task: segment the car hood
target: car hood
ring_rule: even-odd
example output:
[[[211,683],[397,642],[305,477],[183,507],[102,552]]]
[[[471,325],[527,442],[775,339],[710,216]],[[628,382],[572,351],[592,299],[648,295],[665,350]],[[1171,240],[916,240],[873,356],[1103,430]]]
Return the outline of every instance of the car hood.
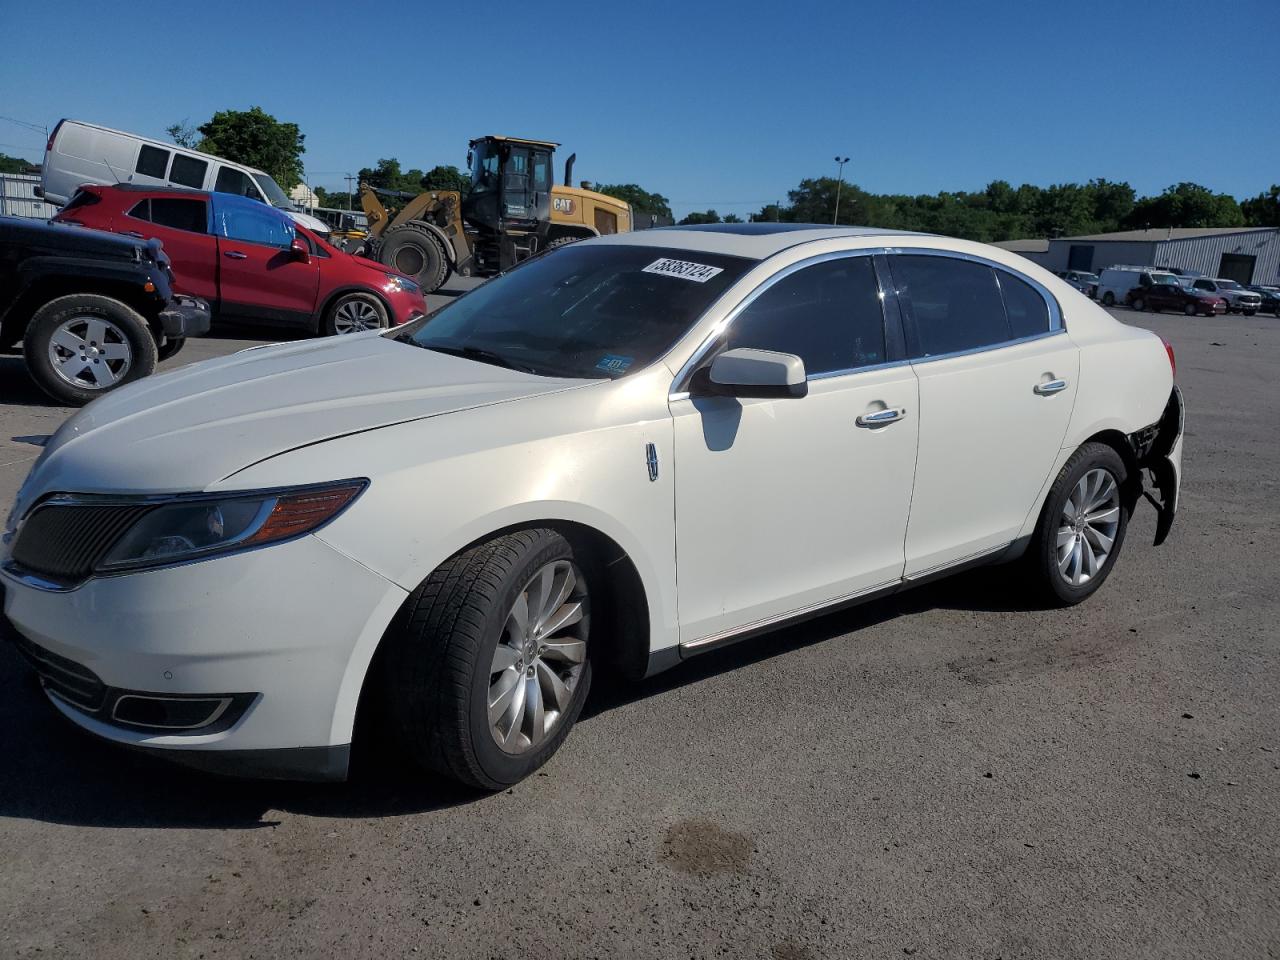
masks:
[[[207,489],[251,465],[293,449],[368,430],[586,385],[594,381],[545,378],[417,348],[373,332],[253,349],[138,382],[99,399],[68,420],[48,444],[19,499],[26,502],[50,492],[181,492]]]
[[[46,250],[49,255],[68,257],[80,256],[96,259],[110,259],[139,262],[147,255],[145,242],[111,233],[56,221],[45,222],[32,220],[20,221],[6,219],[0,227],[0,241],[26,244]]]

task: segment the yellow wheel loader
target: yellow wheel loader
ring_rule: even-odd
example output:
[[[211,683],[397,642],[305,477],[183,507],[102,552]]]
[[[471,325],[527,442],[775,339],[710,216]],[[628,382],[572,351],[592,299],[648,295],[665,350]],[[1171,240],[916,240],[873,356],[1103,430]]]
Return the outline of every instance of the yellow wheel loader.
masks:
[[[416,279],[427,294],[441,287],[452,273],[467,276],[493,276],[552,246],[588,237],[633,230],[631,205],[606,195],[570,186],[575,154],[566,162],[564,186],[553,184],[552,159],[557,143],[500,136],[487,136],[470,141],[468,159],[472,182],[465,198],[456,191],[430,191],[416,195],[380,190],[362,182],[359,195],[370,226],[363,254]],[[392,216],[382,202],[381,197],[406,202]]]

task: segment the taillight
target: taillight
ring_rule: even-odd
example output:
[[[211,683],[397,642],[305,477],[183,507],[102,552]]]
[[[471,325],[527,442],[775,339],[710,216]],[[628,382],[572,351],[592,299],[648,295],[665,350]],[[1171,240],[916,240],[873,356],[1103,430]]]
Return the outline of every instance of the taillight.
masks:
[[[1176,376],[1176,360],[1173,346],[1168,339],[1162,336],[1161,339],[1164,345],[1171,368],[1171,372]]]

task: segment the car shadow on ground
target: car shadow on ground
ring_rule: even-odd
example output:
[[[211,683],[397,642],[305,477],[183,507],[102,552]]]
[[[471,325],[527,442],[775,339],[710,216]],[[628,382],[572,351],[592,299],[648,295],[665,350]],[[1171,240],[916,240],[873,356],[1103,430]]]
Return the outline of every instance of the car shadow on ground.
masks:
[[[482,800],[485,795],[411,769],[382,746],[386,740],[369,731],[357,734],[351,779],[337,785],[238,780],[200,773],[106,743],[85,734],[55,711],[10,643],[0,645],[0,816],[74,825],[114,827],[253,829],[276,824],[275,810],[313,817],[368,818],[417,814]],[[650,680],[630,685],[601,678],[590,695],[581,722],[635,701],[835,638],[877,623],[936,608],[994,611],[1035,609],[1019,589],[1013,588],[1006,567],[971,572],[845,611],[815,619],[694,658]]]

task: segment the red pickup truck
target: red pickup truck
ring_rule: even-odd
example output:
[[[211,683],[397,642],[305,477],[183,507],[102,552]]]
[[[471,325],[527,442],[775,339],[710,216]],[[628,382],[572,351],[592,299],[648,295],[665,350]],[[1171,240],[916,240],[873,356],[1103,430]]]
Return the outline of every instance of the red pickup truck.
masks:
[[[158,238],[172,263],[176,290],[208,301],[217,319],[302,327],[314,333],[340,334],[387,327],[407,322],[428,312],[421,289],[415,281],[377,263],[342,252],[276,209],[255,200],[221,193],[158,187],[85,185],[53,219],[144,239]]]

